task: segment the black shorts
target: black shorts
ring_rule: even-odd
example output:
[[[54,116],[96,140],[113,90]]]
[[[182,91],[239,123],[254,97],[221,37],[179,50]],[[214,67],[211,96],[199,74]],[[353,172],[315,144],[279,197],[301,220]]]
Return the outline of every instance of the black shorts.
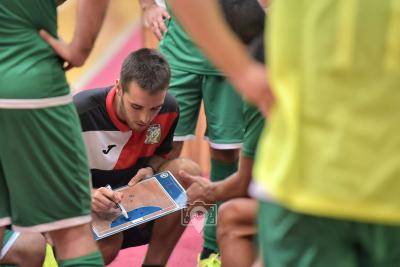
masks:
[[[123,231],[123,241],[121,249],[132,247],[134,247],[144,245],[149,243],[151,237],[153,226],[153,225],[155,221],[154,220],[147,223],[131,228],[127,230]]]

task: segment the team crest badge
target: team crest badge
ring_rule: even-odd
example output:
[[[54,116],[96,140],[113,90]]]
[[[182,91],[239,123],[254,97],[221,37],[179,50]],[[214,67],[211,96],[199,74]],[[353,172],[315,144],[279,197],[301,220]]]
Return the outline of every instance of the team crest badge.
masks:
[[[150,125],[148,129],[147,128],[146,138],[144,142],[146,144],[156,144],[160,143],[161,135],[161,128],[160,124],[152,124],[154,125]]]

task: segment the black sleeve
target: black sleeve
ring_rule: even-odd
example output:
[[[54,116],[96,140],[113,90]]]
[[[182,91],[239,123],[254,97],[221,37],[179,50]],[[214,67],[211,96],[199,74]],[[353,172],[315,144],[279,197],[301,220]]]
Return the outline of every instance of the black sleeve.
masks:
[[[106,100],[108,92],[113,88],[111,86],[104,88],[99,88],[87,90],[84,90],[78,93],[73,97],[73,101],[76,107],[79,117],[82,129],[82,131],[107,130],[114,130],[115,128],[108,116],[106,109]]]

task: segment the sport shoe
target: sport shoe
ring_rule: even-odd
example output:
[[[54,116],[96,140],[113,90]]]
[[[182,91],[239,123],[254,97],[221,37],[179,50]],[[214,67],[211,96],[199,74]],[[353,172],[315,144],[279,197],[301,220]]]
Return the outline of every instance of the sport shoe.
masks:
[[[219,267],[221,266],[221,262],[219,254],[215,253],[213,253],[208,256],[210,257],[200,260],[200,254],[199,256],[198,263],[198,267]]]
[[[52,247],[48,244],[46,244],[46,254],[45,259],[43,265],[43,267],[58,267],[58,266],[57,262],[53,253],[53,251]]]

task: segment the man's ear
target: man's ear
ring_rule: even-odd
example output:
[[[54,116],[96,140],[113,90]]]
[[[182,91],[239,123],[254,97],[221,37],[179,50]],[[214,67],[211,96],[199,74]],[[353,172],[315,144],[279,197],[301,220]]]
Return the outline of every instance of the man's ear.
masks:
[[[122,95],[122,90],[123,92],[121,84],[118,78],[115,83],[116,93],[119,97],[120,96]]]

